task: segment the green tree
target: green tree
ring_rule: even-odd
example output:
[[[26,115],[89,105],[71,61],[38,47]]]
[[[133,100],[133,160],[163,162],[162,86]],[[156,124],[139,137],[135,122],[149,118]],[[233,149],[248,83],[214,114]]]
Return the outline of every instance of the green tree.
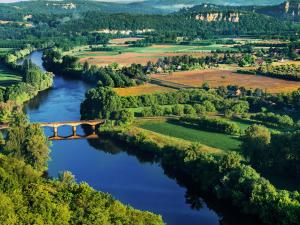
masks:
[[[271,134],[268,128],[265,127],[261,125],[255,125],[257,124],[249,126],[246,130],[245,133],[242,138],[242,149],[245,156],[249,158],[251,162],[252,162],[256,165],[259,166],[264,163],[267,163],[267,157],[268,145],[270,144],[271,140]]]
[[[134,120],[134,114],[132,110],[127,109],[123,109],[123,110],[117,112],[116,115],[116,120],[118,125],[131,124]]]
[[[9,155],[24,159],[26,163],[30,164],[34,168],[40,171],[43,171],[47,169],[47,163],[49,159],[49,143],[42,129],[39,125],[35,124],[29,124],[31,125],[23,126],[13,127],[9,129],[7,136],[6,143],[4,147],[4,152]]]
[[[16,214],[15,213],[14,204],[10,198],[6,195],[0,192],[0,224],[5,225],[12,225],[17,224],[18,218]]]
[[[121,100],[120,98],[112,88],[106,87],[99,87],[92,89],[87,92],[86,97],[82,104],[81,105],[81,115],[83,119],[107,119],[111,118],[112,115],[121,109],[122,105],[121,104]]]
[[[180,116],[184,115],[184,106],[182,105],[176,104],[176,105],[172,107],[172,113],[175,115]]]

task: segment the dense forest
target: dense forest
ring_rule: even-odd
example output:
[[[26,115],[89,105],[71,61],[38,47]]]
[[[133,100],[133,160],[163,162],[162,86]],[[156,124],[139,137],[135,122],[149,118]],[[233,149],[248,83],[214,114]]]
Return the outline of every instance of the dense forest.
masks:
[[[28,43],[35,42],[41,42],[32,37],[37,37],[44,42],[54,42],[58,44],[63,42],[67,39],[72,42],[80,44],[91,44],[90,36],[89,32],[105,29],[112,30],[129,30],[134,31],[146,29],[150,29],[154,30],[154,34],[166,36],[166,35],[183,36],[189,38],[208,38],[220,36],[260,35],[266,36],[274,35],[279,36],[284,34],[285,37],[294,36],[297,28],[290,23],[271,17],[247,11],[240,11],[239,22],[233,22],[220,20],[214,21],[196,20],[197,13],[190,11],[164,15],[143,15],[123,13],[117,13],[114,10],[114,14],[100,13],[95,9],[91,9],[87,12],[79,10],[79,14],[74,14],[67,11],[63,14],[59,14],[52,12],[45,14],[38,12],[31,12],[31,16],[26,19],[20,17],[19,12],[10,7],[8,11],[12,14],[11,16],[20,20],[6,23],[0,25],[0,39],[28,40]],[[0,7],[0,10],[7,10]],[[10,18],[3,18],[4,21]],[[228,14],[233,11],[227,11]],[[21,16],[28,15],[26,13]],[[21,4],[27,4],[26,2]]]

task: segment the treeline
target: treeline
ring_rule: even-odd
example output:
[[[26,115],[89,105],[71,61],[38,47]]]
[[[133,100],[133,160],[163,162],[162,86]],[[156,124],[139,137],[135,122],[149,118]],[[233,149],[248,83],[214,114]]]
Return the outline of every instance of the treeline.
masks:
[[[139,40],[131,42],[127,42],[127,45],[128,43],[130,47],[148,47],[152,46],[152,42],[151,44],[147,39],[141,39],[143,40]]]
[[[270,66],[272,65],[265,66],[262,66],[258,68],[256,72],[261,75],[287,80],[300,81],[300,66],[293,64],[289,65]]]
[[[2,63],[4,63],[9,69],[14,71],[22,77],[22,82],[12,85],[0,91],[0,101],[14,101],[19,104],[23,103],[23,102],[27,101],[37,95],[38,92],[45,90],[51,87],[53,83],[53,75],[50,73],[41,71],[39,67],[35,65],[29,60],[24,60],[22,65],[18,64],[17,61],[22,58],[31,53],[32,49],[28,48],[27,49],[23,49],[6,55],[5,59],[2,59]]]
[[[300,111],[300,89],[297,90],[292,92],[286,93],[281,93],[277,95],[269,96],[267,100],[268,101],[273,105],[268,107],[270,108],[273,108],[277,110],[281,110],[284,109],[289,112],[295,112]]]
[[[45,23],[40,22],[29,28],[13,25],[0,25],[0,48],[22,48],[28,44],[30,44],[40,49],[55,46],[63,49],[67,51],[77,46],[84,45],[94,45],[107,44],[109,40],[113,35],[109,34],[104,34],[96,32],[91,31],[87,32],[80,32],[71,34],[68,32],[66,33],[61,31],[56,27],[57,23],[53,27],[52,23],[55,21],[51,20],[53,21],[49,21],[50,25],[49,26]]]
[[[196,117],[186,116],[185,117],[181,117],[179,120],[181,124],[182,123],[192,125],[199,129],[209,131],[223,133],[231,135],[239,135],[241,134],[241,130],[239,126],[235,123],[223,119],[215,118],[211,118],[204,116],[200,117]]]
[[[172,145],[162,146],[154,139],[142,132],[120,131],[115,131],[109,130],[109,135],[121,140],[143,151],[148,151],[153,153],[157,159],[159,159],[163,167],[176,172],[177,176],[183,177],[193,183],[193,187],[197,187],[197,190],[211,193],[219,199],[228,201],[239,208],[242,212],[257,216],[264,222],[271,225],[294,225],[298,224],[300,218],[299,207],[300,196],[298,192],[290,192],[283,190],[278,190],[268,181],[262,177],[250,166],[246,164],[238,154],[233,152],[222,155],[215,155],[201,152],[201,146],[192,145],[183,149],[177,146]]]
[[[64,33],[72,30],[74,33],[101,29],[122,30],[129,30],[133,31],[147,29],[154,29],[157,34],[165,34],[167,33],[174,34],[178,37],[209,38],[222,35],[226,36],[231,35],[255,35],[278,34],[283,33],[287,34],[294,29],[291,24],[266,16],[248,12],[243,13],[240,17],[239,22],[235,23],[224,21],[216,21],[212,22],[196,20],[194,15],[188,14],[181,14],[157,15],[110,14],[100,14],[96,12],[90,12],[86,13],[83,13],[81,18],[77,19],[58,25],[58,29]],[[260,23],[260,27],[256,25]]]
[[[125,205],[114,199],[111,195],[96,191],[87,184],[83,183],[77,184],[73,175],[68,172],[61,173],[58,179],[51,179],[47,177],[46,173],[49,156],[49,142],[42,129],[39,125],[29,124],[26,115],[23,114],[21,108],[16,109],[14,106],[7,106],[12,107],[10,113],[10,127],[5,138],[1,135],[1,140],[0,147],[1,151],[0,158],[0,207],[1,211],[0,224],[7,225],[32,224],[58,224],[62,225],[77,224],[121,224],[128,225],[132,224],[151,225],[160,225],[164,224],[161,217],[148,212],[144,212],[137,210]],[[3,123],[2,111],[4,103],[1,103],[0,114],[0,118]]]
[[[220,112],[230,116],[234,114],[242,114],[248,112],[249,108],[248,102],[234,99],[226,99],[218,95],[214,90],[210,91],[207,91],[203,89],[187,90],[182,90],[174,92],[136,96],[130,96],[122,97],[117,95],[111,88],[98,86],[98,87],[91,89],[87,92],[84,100],[81,105],[81,115],[83,119],[107,118],[108,119],[113,118],[116,113],[117,112],[123,109],[144,108],[141,114],[143,116],[148,116],[177,115],[181,116],[185,114],[192,115],[198,113],[200,114],[206,112]],[[173,106],[171,110],[169,106]]]
[[[167,105],[163,106],[156,104],[154,104],[149,107],[143,107],[142,111],[139,113],[135,113],[135,116],[147,117],[164,116],[176,116],[191,115],[189,116],[202,115],[211,112],[211,113],[216,112],[216,109],[214,105],[209,101],[204,101],[203,103],[199,104],[192,104],[194,105],[188,104],[183,104]]]
[[[167,106],[168,105],[186,104],[190,104],[195,106],[195,110],[200,112],[203,111],[213,112],[217,111],[224,112],[227,110],[231,110],[237,114],[241,114],[248,111],[249,107],[248,103],[244,101],[233,99],[225,98],[219,95],[215,90],[211,90],[197,89],[189,90],[185,89],[174,92],[162,93],[144,95],[136,96],[127,96],[121,97],[122,108],[134,108],[147,107],[155,105]]]
[[[148,77],[145,72],[145,68],[141,65],[137,64],[133,64],[129,67],[119,68],[117,64],[113,64],[109,66],[103,67],[98,67],[94,65],[91,66],[87,63],[82,64],[78,62],[78,58],[76,57],[67,55],[63,56],[62,52],[58,49],[49,49],[44,52],[43,59],[43,64],[47,70],[59,74],[64,75],[71,78],[75,78],[84,80],[88,82],[98,83],[99,85],[111,87],[127,87],[135,85],[143,82],[148,80]]]
[[[283,127],[290,127],[294,125],[294,121],[293,120],[290,116],[286,115],[274,114],[276,113],[271,112],[267,112],[265,113],[259,113],[251,116],[251,119],[253,119],[261,122],[268,125]]]
[[[268,94],[262,92],[259,94],[255,96],[248,97],[247,100],[248,101],[250,105],[250,109],[257,112],[261,111],[263,109],[269,112],[280,112],[281,114],[294,115],[296,114],[294,113],[300,112],[300,89],[297,90],[292,92],[282,93],[274,95]]]
[[[219,62],[220,64],[223,60],[217,56],[219,55],[215,55],[203,57],[196,57],[188,55],[179,56],[175,56],[159,58],[156,63],[152,64],[148,63],[148,65],[147,65],[153,72],[157,72],[159,67],[160,68],[161,68],[165,71],[184,71],[196,69],[207,68],[217,66]]]
[[[164,72],[177,71],[186,71],[190,70],[210,68],[219,66],[219,64],[237,64],[242,67],[247,66],[252,66],[256,64],[256,57],[252,54],[245,53],[241,51],[242,52],[235,52],[231,53],[230,51],[226,51],[222,54],[217,54],[218,52],[217,50],[215,53],[209,56],[201,57],[197,57],[189,55],[178,56],[174,56],[159,58],[157,62],[153,63],[149,62],[147,66],[148,71],[155,72],[159,72],[158,68],[159,69],[163,69]]]
[[[115,50],[111,47],[105,46],[101,47],[91,47],[91,51],[105,51],[110,52]]]
[[[242,139],[242,146],[243,152],[247,158],[248,158],[252,165],[261,170],[269,173],[272,175],[281,175],[285,177],[300,177],[300,161],[299,144],[300,132],[298,131],[271,134],[269,130],[265,126],[253,125],[248,128],[245,132],[245,134]]]

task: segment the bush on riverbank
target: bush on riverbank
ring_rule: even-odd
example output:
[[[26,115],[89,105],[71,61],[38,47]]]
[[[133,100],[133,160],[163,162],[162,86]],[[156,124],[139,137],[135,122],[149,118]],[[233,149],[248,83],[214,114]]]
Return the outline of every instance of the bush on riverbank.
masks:
[[[148,80],[148,78],[145,73],[142,66],[138,64],[133,64],[129,67],[119,68],[113,68],[112,66],[102,67],[98,67],[92,64],[91,66],[87,63],[82,64],[78,63],[78,58],[73,56],[63,55],[59,49],[49,49],[44,52],[43,59],[43,64],[47,70],[56,73],[67,76],[71,78],[81,79],[88,82],[97,83],[104,87],[128,87],[133,86],[136,84],[135,80],[139,80],[141,82]]]
[[[242,138],[242,149],[245,155],[249,160],[253,166],[265,172],[269,172],[270,174],[285,177],[299,178],[300,176],[300,171],[299,167],[300,161],[300,154],[299,150],[300,146],[299,141],[300,135],[300,131],[285,132],[279,133],[271,134],[269,130],[263,126],[251,125],[245,132],[245,134]]]
[[[27,48],[29,49],[24,49],[7,54],[4,62],[6,66],[14,71],[22,77],[22,82],[8,87],[0,92],[0,97],[4,102],[10,101],[14,101],[18,104],[21,104],[29,100],[38,94],[39,91],[45,90],[51,87],[53,83],[53,74],[46,72],[42,72],[40,68],[32,63],[30,60],[24,60],[23,64],[21,65],[17,63],[17,60],[31,53],[35,49],[31,48]]]

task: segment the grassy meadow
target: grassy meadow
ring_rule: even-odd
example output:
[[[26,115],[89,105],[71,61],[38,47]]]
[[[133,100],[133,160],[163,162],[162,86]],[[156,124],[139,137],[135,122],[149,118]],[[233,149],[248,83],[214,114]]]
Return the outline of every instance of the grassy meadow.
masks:
[[[0,57],[3,56],[4,56],[9,52],[13,51],[13,49],[11,48],[0,48]]]
[[[2,65],[0,63],[0,87],[6,87],[10,85],[14,84],[21,81],[22,79],[21,77],[8,69]]]
[[[221,149],[227,151],[240,151],[240,142],[237,137],[219,133],[211,132],[200,130],[194,128],[186,127],[166,121],[146,121],[140,123],[138,127],[148,130],[165,135],[193,142],[198,142],[209,147]]]

